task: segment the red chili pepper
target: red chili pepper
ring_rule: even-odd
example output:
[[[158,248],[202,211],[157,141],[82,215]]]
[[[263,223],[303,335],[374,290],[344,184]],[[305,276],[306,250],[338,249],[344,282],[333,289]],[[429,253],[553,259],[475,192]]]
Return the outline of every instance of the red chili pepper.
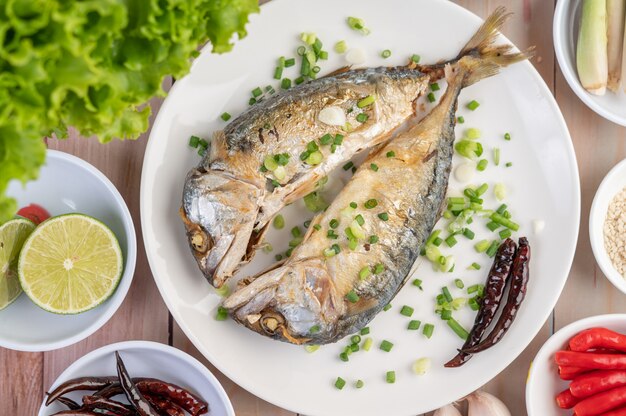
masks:
[[[586,368],[575,367],[565,366],[559,366],[558,369],[559,373],[559,377],[563,380],[574,380],[576,377],[588,372],[593,371],[592,369]]]
[[[560,393],[556,397],[556,402],[559,408],[566,409],[570,409],[574,407],[580,400],[572,395],[568,388]]]
[[[37,225],[44,221],[50,217],[50,215],[47,210],[40,206],[36,204],[31,204],[27,206],[20,209],[17,213],[17,215],[21,216],[28,219],[32,221]]]
[[[621,334],[605,328],[592,328],[583,331],[571,338],[569,342],[570,349],[573,351],[580,352],[587,351],[591,349],[601,348],[610,349],[626,352],[626,335]]]
[[[622,370],[601,370],[580,375],[573,380],[570,385],[570,391],[575,397],[582,398],[588,397],[604,391],[612,389],[616,387],[626,386],[626,371]]]
[[[607,370],[626,370],[626,355],[610,354],[602,354],[566,351],[560,351],[555,354],[555,361],[560,366],[568,366]]]
[[[595,395],[587,398],[581,401],[575,405],[574,409],[577,416],[593,416],[600,415],[610,410],[616,409],[622,406],[626,405],[626,387],[619,387]]]
[[[603,414],[603,416],[626,416],[626,407],[621,407],[621,408],[610,411]]]

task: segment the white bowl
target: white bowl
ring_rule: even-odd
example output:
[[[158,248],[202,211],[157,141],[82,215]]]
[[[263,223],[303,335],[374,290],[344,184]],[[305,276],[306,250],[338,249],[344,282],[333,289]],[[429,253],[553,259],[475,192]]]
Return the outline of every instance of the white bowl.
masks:
[[[603,231],[605,219],[609,205],[614,196],[626,187],[626,158],[612,168],[602,181],[594,197],[590,212],[589,223],[589,232],[592,249],[595,258],[603,273],[612,284],[622,292],[626,294],[626,279],[617,270],[612,263],[606,251],[604,243],[604,231]]]
[[[128,292],[134,273],[137,251],[135,230],[130,213],[122,197],[114,186],[99,170],[77,157],[58,151],[48,150],[46,164],[41,169],[38,179],[23,186],[19,183],[13,182],[9,185],[7,194],[17,199],[19,207],[35,203],[47,209],[52,216],[75,212],[87,214],[100,220],[114,232],[119,241],[124,258],[125,266],[120,284],[110,299],[92,310],[76,315],[59,315],[44,311],[35,305],[24,293],[12,304],[0,312],[0,347],[24,351],[46,351],[61,348],[77,342],[89,336],[105,324],[117,310]]]
[[[610,314],[590,317],[574,322],[559,330],[546,341],[532,362],[526,387],[526,403],[528,416],[568,416],[572,414],[572,410],[558,409],[555,400],[556,395],[568,387],[568,381],[561,380],[558,375],[558,367],[554,361],[554,354],[566,347],[570,338],[583,330],[594,327],[603,327],[626,334],[626,314]]]
[[[607,90],[605,96],[598,96],[588,93],[582,86],[579,80],[576,65],[576,48],[582,0],[559,0],[556,6],[553,21],[553,39],[556,56],[562,72],[570,87],[575,93],[588,107],[601,116],[615,123],[626,126],[626,96],[623,92],[613,93]]]
[[[234,410],[225,391],[213,374],[197,360],[189,355],[175,348],[160,343],[145,341],[128,341],[105,346],[86,354],[71,365],[61,374],[47,391],[51,391],[62,383],[74,378],[93,376],[113,376],[117,375],[116,368],[115,350],[119,352],[129,373],[133,377],[140,377],[157,378],[178,385],[191,391],[207,401],[210,409],[209,416],[235,416]],[[39,410],[38,416],[47,416],[67,408],[55,402],[46,408],[45,397]],[[82,391],[78,391],[65,395],[80,404],[83,395],[88,393]]]

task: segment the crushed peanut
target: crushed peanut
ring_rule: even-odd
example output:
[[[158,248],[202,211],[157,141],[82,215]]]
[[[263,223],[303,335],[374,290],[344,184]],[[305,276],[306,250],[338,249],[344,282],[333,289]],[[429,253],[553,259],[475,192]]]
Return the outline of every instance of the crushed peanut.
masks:
[[[613,198],[609,205],[604,225],[604,240],[605,248],[614,266],[621,275],[626,277],[626,188],[625,188]]]

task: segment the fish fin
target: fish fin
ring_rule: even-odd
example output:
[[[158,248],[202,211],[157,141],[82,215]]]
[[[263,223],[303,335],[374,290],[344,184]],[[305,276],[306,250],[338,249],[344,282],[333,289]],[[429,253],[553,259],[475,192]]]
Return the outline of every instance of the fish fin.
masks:
[[[253,280],[246,286],[239,288],[224,300],[222,304],[223,307],[229,310],[237,309],[251,299],[257,294],[269,288],[276,286],[284,276],[287,271],[286,266],[282,266],[265,273]]]
[[[375,299],[369,298],[360,298],[356,303],[346,302],[347,308],[347,316],[351,316],[360,314],[366,311],[376,307],[379,305],[379,301]]]
[[[490,14],[468,42],[466,44],[457,57],[458,60],[467,55],[481,55],[483,50],[492,46],[500,30],[504,24],[512,15],[512,13],[506,11],[506,7],[500,6],[494,12]]]

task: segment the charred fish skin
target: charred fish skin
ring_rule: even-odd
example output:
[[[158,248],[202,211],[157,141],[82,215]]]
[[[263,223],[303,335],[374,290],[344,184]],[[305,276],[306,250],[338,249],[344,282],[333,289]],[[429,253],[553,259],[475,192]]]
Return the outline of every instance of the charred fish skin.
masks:
[[[270,220],[282,207],[313,191],[317,182],[335,168],[358,152],[376,145],[387,139],[395,129],[415,113],[414,101],[428,86],[430,78],[418,70],[401,67],[352,70],[305,84],[256,104],[214,136],[210,150],[197,168],[192,169],[185,181],[181,214],[186,230],[191,250],[203,274],[212,285],[219,287],[243,264],[250,259]],[[310,142],[317,142],[324,134],[343,135],[343,142],[332,151],[330,146],[318,145],[324,161],[312,166],[300,158]],[[318,112],[329,106],[337,106],[343,109],[351,129],[345,131],[346,126],[330,126],[318,121]],[[288,155],[289,161],[284,167],[285,176],[279,179],[270,171],[261,170],[265,157],[279,154]],[[377,97],[371,105],[360,109],[357,103],[368,95]],[[361,112],[369,116],[365,122],[359,122],[356,118]],[[269,187],[269,181],[276,181],[281,186]],[[236,200],[241,197],[247,201],[244,207]],[[211,243],[198,245],[198,240]]]
[[[285,264],[258,277],[225,300],[223,304],[238,322],[263,335],[295,344],[322,344],[334,342],[363,327],[391,300],[404,284],[421,247],[435,225],[445,197],[452,161],[456,105],[461,89],[497,72],[502,67],[527,58],[523,53],[510,53],[510,46],[492,46],[493,40],[506,15],[503,9],[498,9],[484,24],[465,47],[482,53],[463,57],[459,62],[447,67],[448,88],[435,109],[421,121],[371,154],[328,209],[314,219],[312,224],[322,228],[318,231],[312,226]],[[341,238],[328,240],[327,233],[331,219],[341,222],[336,232],[343,231]],[[339,250],[328,251],[332,244],[338,244]],[[376,171],[368,167],[373,163],[379,167]],[[358,244],[351,246],[350,242],[355,239]],[[387,213],[385,221],[379,216]]]

